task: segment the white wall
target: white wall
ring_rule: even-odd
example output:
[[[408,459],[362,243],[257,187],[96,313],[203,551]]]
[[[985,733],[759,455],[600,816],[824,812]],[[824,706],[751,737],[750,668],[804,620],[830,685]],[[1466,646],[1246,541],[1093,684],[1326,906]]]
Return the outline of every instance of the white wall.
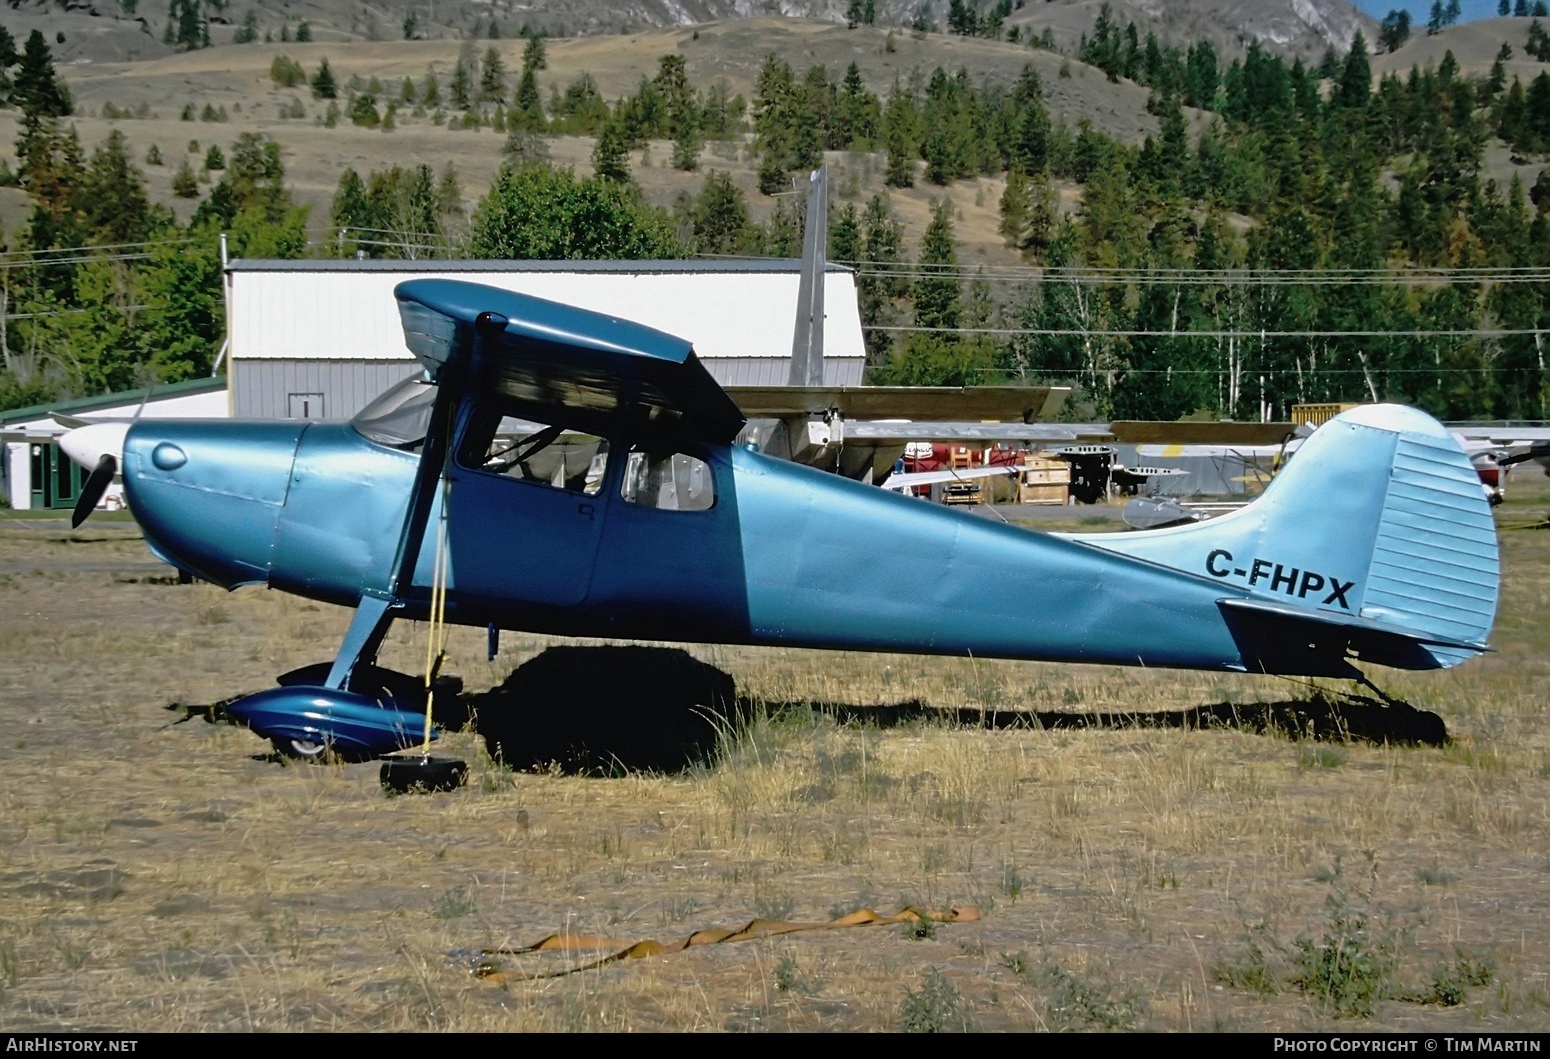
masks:
[[[143,401],[143,394],[129,395],[123,403],[103,406],[78,415],[79,419],[96,421],[139,417],[150,419],[189,418],[227,418],[230,414],[230,398],[226,389],[221,388],[190,394],[175,394],[160,398],[153,393],[149,401]],[[30,510],[32,488],[30,454],[30,441],[0,441],[0,467],[4,468],[4,484],[11,507],[16,510]],[[47,415],[30,420],[6,425],[6,433],[29,435],[39,441],[46,441],[56,437],[65,430]],[[121,502],[122,487],[116,483],[104,495],[104,504]]]
[[[234,358],[382,359],[393,355],[409,360],[393,290],[399,282],[425,276],[486,284],[629,319],[688,340],[701,359],[790,357],[800,275],[795,271],[616,272],[598,271],[514,271],[510,269],[437,271],[429,261],[424,271],[323,268],[234,268],[230,273],[230,355]],[[825,273],[825,357],[841,361],[866,357],[853,273],[836,271]]]

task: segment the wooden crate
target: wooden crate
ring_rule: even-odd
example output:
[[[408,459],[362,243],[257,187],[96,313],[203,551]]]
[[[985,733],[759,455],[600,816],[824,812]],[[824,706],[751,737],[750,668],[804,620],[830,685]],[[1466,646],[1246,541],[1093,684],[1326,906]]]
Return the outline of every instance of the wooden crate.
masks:
[[[1048,458],[1031,458],[1017,476],[1017,503],[1026,504],[1064,505],[1069,499],[1070,465],[1066,460]]]

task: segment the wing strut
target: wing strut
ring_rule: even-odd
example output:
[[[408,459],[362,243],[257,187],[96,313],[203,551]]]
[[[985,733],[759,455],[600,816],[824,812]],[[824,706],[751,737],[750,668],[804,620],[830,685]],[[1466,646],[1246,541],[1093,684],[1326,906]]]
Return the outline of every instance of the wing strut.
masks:
[[[820,387],[824,385],[825,288],[828,196],[826,166],[821,165],[809,174],[803,249],[789,379],[789,386]]]

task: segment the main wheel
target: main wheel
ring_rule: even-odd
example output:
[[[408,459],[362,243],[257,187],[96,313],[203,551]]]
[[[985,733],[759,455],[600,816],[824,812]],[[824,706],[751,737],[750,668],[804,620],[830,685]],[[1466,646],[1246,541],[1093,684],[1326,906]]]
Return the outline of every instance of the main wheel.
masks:
[[[270,741],[280,755],[285,758],[310,763],[322,763],[330,758],[330,748],[326,743],[294,738],[276,737]]]

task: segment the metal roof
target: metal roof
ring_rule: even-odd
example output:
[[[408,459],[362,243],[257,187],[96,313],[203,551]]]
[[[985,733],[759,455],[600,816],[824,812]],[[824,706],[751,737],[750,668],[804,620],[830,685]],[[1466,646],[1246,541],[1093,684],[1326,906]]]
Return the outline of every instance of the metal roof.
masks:
[[[145,387],[110,394],[56,401],[0,412],[0,425],[45,418],[51,413],[78,414],[139,401],[146,398]],[[227,376],[219,376],[157,385],[150,389],[149,400],[154,402],[171,398],[225,389],[227,385]]]
[[[452,272],[553,272],[653,274],[660,273],[800,273],[801,259],[786,259],[596,260],[478,260],[456,259],[389,260],[371,259],[231,259],[225,267],[228,272],[409,272],[418,274]],[[826,265],[826,272],[850,273],[855,270],[832,262]]]

